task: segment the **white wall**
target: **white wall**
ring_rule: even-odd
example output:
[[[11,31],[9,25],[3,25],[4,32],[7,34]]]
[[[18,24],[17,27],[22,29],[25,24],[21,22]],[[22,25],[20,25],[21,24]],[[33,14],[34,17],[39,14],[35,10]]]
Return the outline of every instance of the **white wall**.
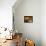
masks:
[[[31,39],[35,41],[36,45],[37,46],[42,46],[40,45],[41,43],[41,33],[40,35],[41,31],[41,0],[23,0],[23,1],[20,5],[19,4],[17,8],[15,7],[17,9],[13,9],[15,10],[14,14],[15,18],[15,28],[19,31],[17,32],[22,32],[23,33],[25,38],[28,37],[26,38]],[[33,16],[33,23],[24,23],[24,16]]]
[[[42,0],[41,3],[41,34],[42,46],[46,46],[46,0]]]
[[[0,0],[0,27],[6,27],[10,29],[12,28],[12,8],[13,4],[17,1],[15,0]]]

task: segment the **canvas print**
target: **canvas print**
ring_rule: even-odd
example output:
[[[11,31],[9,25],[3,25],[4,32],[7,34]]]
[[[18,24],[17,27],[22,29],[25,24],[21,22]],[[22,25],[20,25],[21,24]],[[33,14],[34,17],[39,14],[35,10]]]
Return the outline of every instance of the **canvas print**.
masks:
[[[33,16],[24,16],[24,23],[33,23]]]

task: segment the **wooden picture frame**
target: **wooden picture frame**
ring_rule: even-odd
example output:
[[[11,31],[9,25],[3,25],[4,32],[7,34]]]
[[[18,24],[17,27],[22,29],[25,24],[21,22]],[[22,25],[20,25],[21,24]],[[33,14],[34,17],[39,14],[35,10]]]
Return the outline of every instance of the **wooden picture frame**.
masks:
[[[24,16],[24,23],[33,23],[33,16]]]

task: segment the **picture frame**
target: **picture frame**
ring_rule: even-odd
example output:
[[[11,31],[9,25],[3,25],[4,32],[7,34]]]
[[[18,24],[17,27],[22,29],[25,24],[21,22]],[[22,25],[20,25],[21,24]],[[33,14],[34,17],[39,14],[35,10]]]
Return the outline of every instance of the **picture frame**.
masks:
[[[24,23],[33,23],[33,16],[24,16]]]

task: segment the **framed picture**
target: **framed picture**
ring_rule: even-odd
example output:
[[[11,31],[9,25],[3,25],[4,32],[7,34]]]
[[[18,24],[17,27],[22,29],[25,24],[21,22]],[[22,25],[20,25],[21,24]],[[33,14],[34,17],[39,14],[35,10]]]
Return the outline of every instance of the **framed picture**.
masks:
[[[33,23],[33,16],[24,16],[24,23]]]

